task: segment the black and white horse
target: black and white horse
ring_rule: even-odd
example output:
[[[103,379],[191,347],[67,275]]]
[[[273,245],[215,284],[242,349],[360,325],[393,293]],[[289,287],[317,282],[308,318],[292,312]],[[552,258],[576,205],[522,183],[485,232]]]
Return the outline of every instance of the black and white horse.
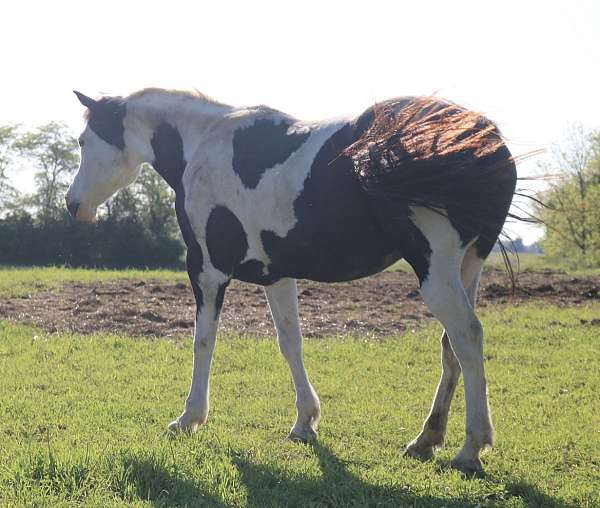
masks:
[[[94,221],[98,206],[137,177],[142,163],[150,163],[176,192],[176,213],[187,248],[187,267],[197,306],[192,380],[184,411],[169,427],[173,430],[193,430],[206,422],[209,410],[209,375],[221,306],[231,278],[264,286],[277,332],[279,346],[290,367],[296,391],[297,418],[289,437],[304,441],[314,439],[321,414],[319,400],[304,367],[295,278],[329,282],[350,280],[376,273],[404,257],[415,270],[424,302],[446,329],[442,337],[442,373],[433,404],[420,434],[407,446],[407,455],[428,459],[444,441],[450,404],[461,370],[464,375],[466,403],[466,441],[452,464],[463,470],[481,470],[480,451],[492,445],[493,433],[484,372],[482,327],[474,311],[481,268],[501,230],[515,189],[516,168],[494,125],[484,118],[452,104],[433,98],[400,98],[372,107],[358,117],[308,123],[267,107],[234,108],[196,93],[146,89],[125,97],[104,97],[96,100],[75,92],[86,109],[87,126],[80,137],[81,165],[65,199],[71,215],[80,221]]]

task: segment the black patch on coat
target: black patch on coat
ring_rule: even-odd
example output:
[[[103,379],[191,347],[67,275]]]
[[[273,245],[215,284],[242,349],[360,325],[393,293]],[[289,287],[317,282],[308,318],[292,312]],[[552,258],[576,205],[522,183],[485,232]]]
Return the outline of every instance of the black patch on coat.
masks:
[[[279,277],[275,276],[274,274],[268,273],[265,276],[265,266],[263,262],[255,259],[249,259],[235,268],[233,277],[238,280],[263,285],[270,285],[278,281]]]
[[[230,282],[228,281],[219,285],[217,292],[215,304],[215,313],[214,320],[218,319],[221,310],[223,305],[224,300],[225,292]]]
[[[418,278],[420,287],[429,275],[430,257],[432,253],[428,240],[418,228],[412,223],[406,230],[407,236],[402,239],[403,251],[403,256],[413,269]]]
[[[187,164],[184,158],[183,141],[178,129],[163,120],[155,131],[151,139],[151,144],[154,154],[153,167],[163,178],[171,188],[177,189],[182,179],[183,173]]]
[[[215,206],[209,215],[206,226],[206,237],[207,247],[211,263],[218,270],[228,275],[232,275],[235,270],[245,257],[248,249],[248,242],[246,234],[240,221],[226,206]]]
[[[384,232],[396,245],[401,246],[402,255],[411,266],[417,275],[420,285],[422,285],[429,273],[431,250],[428,240],[418,228],[410,219],[412,213],[406,203],[392,199],[386,194],[381,195],[368,193],[370,209],[380,224]]]
[[[285,162],[305,141],[310,136],[308,132],[301,133],[295,132],[287,133],[290,125],[283,121],[279,123],[269,119],[258,119],[250,126],[236,130],[233,137],[233,158],[232,162],[233,168],[247,188],[256,188],[264,172],[278,164]]]
[[[190,222],[185,209],[185,190],[181,182],[183,173],[187,163],[184,158],[183,141],[177,129],[166,122],[162,122],[155,131],[151,139],[151,145],[154,152],[154,160],[151,165],[176,192],[175,209],[178,223],[187,248],[186,263],[188,274],[198,310],[203,306],[203,294],[199,282],[199,277],[203,268],[203,252],[192,230]]]
[[[199,283],[199,278],[203,268],[203,252],[192,230],[191,225],[184,206],[186,195],[181,180],[186,163],[183,152],[183,142],[178,130],[163,121],[152,136],[151,143],[155,156],[152,166],[175,191],[176,195],[175,204],[176,215],[182,236],[187,248],[186,263],[188,274],[197,306],[198,313],[204,304],[203,293]]]
[[[304,183],[302,191],[294,203],[294,207],[297,223],[285,237],[280,237],[272,231],[265,230],[260,233],[263,246],[271,261],[269,272],[272,277],[295,277],[327,282],[350,280],[377,273],[401,257],[401,248],[385,233],[370,207],[369,200],[355,177],[352,160],[346,156],[340,156],[340,152],[359,137],[369,125],[368,116],[363,115],[357,121],[343,126],[324,143],[313,161],[310,173]]]
[[[203,252],[192,230],[189,218],[186,213],[184,205],[185,201],[185,191],[181,183],[176,190],[176,198],[175,207],[178,223],[185,243],[187,247],[186,263],[188,274],[198,310],[203,306],[203,294],[199,282],[199,277],[203,268]]]
[[[119,98],[102,98],[96,102],[94,108],[88,111],[87,115],[88,125],[96,135],[109,144],[121,150],[125,148],[124,135],[124,126],[123,121],[126,111],[125,103]]]

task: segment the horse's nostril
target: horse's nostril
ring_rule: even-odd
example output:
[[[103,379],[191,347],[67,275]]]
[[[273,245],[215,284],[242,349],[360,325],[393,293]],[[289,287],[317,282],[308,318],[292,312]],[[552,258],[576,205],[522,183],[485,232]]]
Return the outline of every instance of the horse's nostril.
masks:
[[[67,208],[71,216],[71,217],[75,218],[77,214],[80,204],[76,202],[67,202]]]

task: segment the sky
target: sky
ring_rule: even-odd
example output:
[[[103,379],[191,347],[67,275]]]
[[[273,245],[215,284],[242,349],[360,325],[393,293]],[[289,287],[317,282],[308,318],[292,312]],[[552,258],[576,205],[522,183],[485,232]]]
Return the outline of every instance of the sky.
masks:
[[[472,1],[312,1],[179,1],[40,1],[3,2],[0,20],[1,73],[0,90],[0,124],[20,123],[30,127],[54,120],[66,122],[77,135],[83,126],[82,109],[72,93],[73,88],[92,96],[103,94],[124,95],[147,86],[199,90],[223,102],[238,105],[267,104],[304,119],[315,119],[360,112],[378,101],[402,95],[434,93],[486,114],[500,126],[514,155],[547,146],[560,140],[568,125],[578,121],[588,128],[600,128],[600,4],[599,0],[541,1],[534,0]],[[509,230],[531,242],[539,236],[540,229],[509,225]],[[31,184],[31,173],[24,167],[15,177],[19,186],[26,190]],[[519,167],[521,177],[539,172],[534,159]],[[540,185],[524,181],[519,187]]]

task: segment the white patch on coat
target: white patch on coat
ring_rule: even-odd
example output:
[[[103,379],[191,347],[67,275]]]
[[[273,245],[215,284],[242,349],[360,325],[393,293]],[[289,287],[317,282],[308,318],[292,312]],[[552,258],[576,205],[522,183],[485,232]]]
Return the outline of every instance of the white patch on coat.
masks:
[[[267,269],[270,260],[262,245],[260,233],[266,229],[284,238],[297,222],[293,204],[304,188],[304,183],[309,174],[313,160],[325,141],[346,123],[338,121],[308,125],[294,124],[296,129],[309,128],[310,134],[303,144],[282,163],[266,170],[255,188],[247,188],[233,168],[233,136],[236,130],[252,124],[256,118],[252,115],[248,117],[237,117],[217,131],[211,132],[198,146],[195,157],[189,162],[183,177],[183,184],[186,191],[185,209],[200,245],[206,252],[206,224],[211,211],[217,205],[226,206],[241,222],[246,233],[249,247],[244,262],[251,259],[261,261]]]

